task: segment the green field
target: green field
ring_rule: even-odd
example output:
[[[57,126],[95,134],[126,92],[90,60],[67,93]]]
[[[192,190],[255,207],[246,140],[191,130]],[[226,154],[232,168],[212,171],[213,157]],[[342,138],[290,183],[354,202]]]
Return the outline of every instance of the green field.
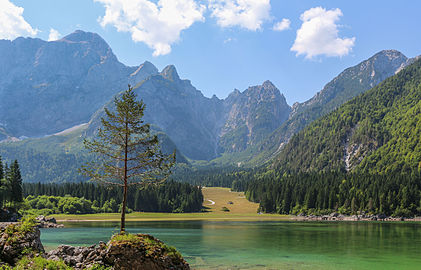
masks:
[[[244,221],[248,220],[252,221],[265,220],[287,220],[291,218],[287,215],[265,214],[258,214],[257,212],[258,204],[247,201],[242,192],[230,192],[230,189],[226,188],[207,187],[203,189],[204,201],[203,205],[206,212],[194,213],[151,213],[135,212],[126,215],[126,221],[144,221],[187,220],[235,220]],[[120,221],[120,213],[101,213],[99,214],[73,215],[68,215],[62,214],[53,216],[59,221]],[[226,206],[230,211],[228,212],[222,211],[222,207]],[[233,202],[231,204],[227,202]]]

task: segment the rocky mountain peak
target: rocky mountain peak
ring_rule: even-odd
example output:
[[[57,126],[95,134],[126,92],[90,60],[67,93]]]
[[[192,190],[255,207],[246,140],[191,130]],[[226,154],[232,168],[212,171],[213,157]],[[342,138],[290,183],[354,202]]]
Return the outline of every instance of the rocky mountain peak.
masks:
[[[90,32],[86,32],[81,30],[76,30],[76,31],[63,37],[60,41],[77,42],[77,43],[81,42],[94,43],[102,43],[106,46],[108,47],[108,45],[98,34]]]
[[[390,49],[388,50],[383,50],[374,55],[373,58],[382,57],[386,57],[390,60],[392,60],[398,58],[405,58],[406,60],[406,56],[399,51],[398,50]]]
[[[176,69],[174,65],[168,65],[162,70],[160,74],[165,78],[172,81],[179,81],[180,79]]]
[[[269,80],[266,80],[262,85],[263,89],[267,90],[270,89],[277,89],[275,85]]]
[[[138,66],[136,70],[132,73],[130,75],[130,83],[134,85],[139,82],[147,78],[149,75],[158,74],[158,70],[151,62],[145,61],[144,63]]]
[[[280,91],[271,81],[267,80],[261,85],[253,86],[248,88],[243,94],[254,100],[260,101],[264,101],[275,100],[281,103],[287,104],[286,103],[285,97],[280,93]]]

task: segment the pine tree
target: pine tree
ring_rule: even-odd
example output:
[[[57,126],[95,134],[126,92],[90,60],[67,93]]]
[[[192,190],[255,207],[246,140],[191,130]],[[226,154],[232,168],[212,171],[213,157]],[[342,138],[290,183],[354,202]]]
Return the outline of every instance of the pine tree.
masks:
[[[9,173],[10,177],[9,182],[10,180],[10,197],[11,201],[16,202],[21,202],[24,200],[23,199],[22,179],[18,161],[16,160],[11,164],[10,168],[10,172]]]
[[[163,182],[170,175],[170,169],[174,163],[175,157],[175,153],[168,156],[163,154],[159,149],[158,140],[157,136],[150,133],[150,125],[141,120],[144,115],[145,105],[142,101],[136,101],[136,96],[129,84],[129,89],[124,92],[120,97],[116,97],[114,101],[115,112],[105,108],[106,118],[101,118],[102,127],[98,130],[97,137],[91,141],[84,140],[85,147],[93,153],[97,154],[97,160],[87,164],[82,167],[82,172],[93,180],[108,185],[115,185],[120,186],[123,190],[123,198],[121,212],[121,222],[120,233],[125,233],[125,218],[127,203],[127,195],[128,187],[136,185],[152,183],[154,184]]]

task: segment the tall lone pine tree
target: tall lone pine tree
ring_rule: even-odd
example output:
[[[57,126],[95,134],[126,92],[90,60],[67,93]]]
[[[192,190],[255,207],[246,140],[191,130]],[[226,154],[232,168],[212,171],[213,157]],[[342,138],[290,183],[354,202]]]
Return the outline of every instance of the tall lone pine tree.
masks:
[[[90,141],[85,139],[84,143],[86,148],[92,153],[96,154],[96,160],[81,167],[82,172],[93,180],[108,185],[116,185],[122,187],[123,191],[123,199],[121,213],[121,223],[120,232],[122,235],[125,231],[125,219],[127,200],[127,191],[129,186],[154,183],[160,183],[166,180],[175,161],[175,152],[171,155],[165,155],[160,151],[157,136],[150,133],[150,125],[141,120],[144,115],[145,105],[142,101],[136,101],[136,96],[129,84],[129,88],[120,97],[116,97],[114,101],[115,111],[111,111],[105,107],[106,118],[101,118],[102,127],[98,131],[96,138]]]

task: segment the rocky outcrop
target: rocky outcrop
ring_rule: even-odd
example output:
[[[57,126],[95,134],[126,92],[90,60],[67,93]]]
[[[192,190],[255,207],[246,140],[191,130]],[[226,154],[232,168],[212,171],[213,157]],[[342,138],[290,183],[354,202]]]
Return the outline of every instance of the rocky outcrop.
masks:
[[[94,265],[105,265],[104,259],[106,255],[106,247],[105,243],[102,243],[97,246],[95,245],[87,247],[75,247],[67,245],[62,245],[55,249],[49,252],[45,256],[46,258],[52,260],[62,260],[68,265],[76,269],[83,269],[88,268]]]
[[[13,266],[24,256],[32,258],[41,256],[43,259],[59,261],[75,269],[89,269],[94,266],[103,266],[107,269],[124,270],[148,269],[149,270],[165,270],[169,269],[180,270],[186,270],[190,269],[189,265],[175,248],[169,246],[152,236],[144,234],[134,234],[114,235],[107,244],[101,241],[98,245],[94,245],[87,247],[75,247],[67,245],[63,245],[45,254],[44,248],[40,240],[40,231],[34,219],[25,219],[18,223],[0,223],[0,265]]]
[[[189,266],[178,252],[174,248],[169,247],[159,240],[149,235],[141,234],[135,235],[126,235],[124,236],[118,235],[114,237],[106,244],[102,242],[98,245],[94,245],[89,247],[76,247],[65,245],[60,246],[46,254],[46,259],[57,260],[62,260],[68,265],[76,269],[85,269],[97,265],[101,265],[107,267],[112,267],[112,269],[127,270],[146,269],[151,270],[176,269],[185,270],[190,269]]]
[[[56,219],[53,217],[46,217],[42,215],[41,215],[36,218],[37,226],[40,228],[62,228],[65,226],[62,224],[57,224]]]
[[[34,223],[26,222],[18,223],[10,224],[6,226],[0,228],[0,262],[6,263],[10,265],[14,265],[24,254],[31,253],[43,253],[44,249],[40,239],[40,230],[36,227]]]

